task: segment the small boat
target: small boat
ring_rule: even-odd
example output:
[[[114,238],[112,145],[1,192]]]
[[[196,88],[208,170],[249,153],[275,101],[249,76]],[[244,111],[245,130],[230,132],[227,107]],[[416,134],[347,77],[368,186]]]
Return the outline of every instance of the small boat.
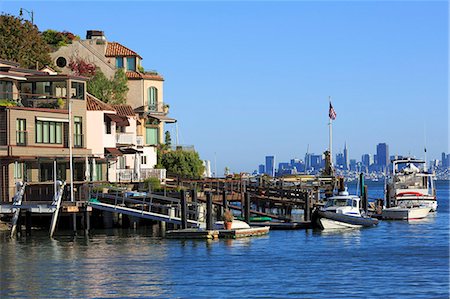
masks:
[[[422,219],[428,216],[429,212],[431,210],[429,206],[413,206],[409,207],[405,206],[398,206],[394,207],[383,209],[382,214],[382,219],[391,220],[413,220]]]
[[[360,205],[360,197],[353,195],[349,195],[348,191],[340,191],[337,195],[328,198],[325,207],[316,209],[313,214],[313,226],[323,229],[335,229],[350,228],[371,227],[378,224],[378,220],[361,214]]]

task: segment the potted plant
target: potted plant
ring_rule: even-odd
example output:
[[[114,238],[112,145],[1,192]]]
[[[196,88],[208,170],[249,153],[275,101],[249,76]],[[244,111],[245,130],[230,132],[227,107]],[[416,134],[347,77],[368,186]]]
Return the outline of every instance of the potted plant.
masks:
[[[230,210],[226,210],[224,213],[223,218],[224,224],[224,228],[227,230],[231,230],[232,224],[232,220],[233,222],[234,217],[231,211]]]

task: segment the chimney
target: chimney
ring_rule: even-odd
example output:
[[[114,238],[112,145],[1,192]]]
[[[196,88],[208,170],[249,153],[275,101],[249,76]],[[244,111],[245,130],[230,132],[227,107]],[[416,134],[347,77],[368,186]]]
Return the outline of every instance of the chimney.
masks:
[[[103,31],[95,30],[87,30],[86,39],[91,40],[97,39],[106,40],[106,38]]]

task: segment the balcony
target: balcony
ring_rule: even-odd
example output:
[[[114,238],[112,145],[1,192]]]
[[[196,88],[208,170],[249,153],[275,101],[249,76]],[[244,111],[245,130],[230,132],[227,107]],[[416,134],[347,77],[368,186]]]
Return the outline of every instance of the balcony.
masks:
[[[166,178],[166,169],[141,169],[139,173],[139,174],[132,169],[117,169],[116,172],[116,181],[119,182],[131,182],[142,181],[150,177],[154,177],[159,179],[163,182]]]
[[[117,144],[126,145],[135,145],[136,143],[136,135],[133,133],[116,133],[116,142]]]
[[[160,113],[165,115],[169,113],[169,106],[168,104],[160,103],[155,103],[153,104],[149,104],[147,107],[147,111],[151,113]]]

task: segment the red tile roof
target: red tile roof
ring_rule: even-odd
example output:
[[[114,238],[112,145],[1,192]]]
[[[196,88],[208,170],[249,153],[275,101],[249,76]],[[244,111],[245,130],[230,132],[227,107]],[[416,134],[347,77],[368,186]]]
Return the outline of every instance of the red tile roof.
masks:
[[[111,106],[103,102],[92,95],[88,93],[86,93],[87,96],[86,107],[88,111],[105,111],[103,110],[111,111],[115,111],[115,109]]]
[[[164,79],[161,75],[154,73],[143,73],[131,71],[126,71],[126,74],[127,78],[132,80],[137,79],[147,79],[151,80],[164,81]]]
[[[138,54],[132,50],[116,42],[108,42],[107,44],[105,56],[108,57],[127,56],[136,56],[142,59],[142,57]]]
[[[111,105],[116,111],[118,116],[135,116],[135,113],[133,109],[130,105],[121,104],[119,105]]]

